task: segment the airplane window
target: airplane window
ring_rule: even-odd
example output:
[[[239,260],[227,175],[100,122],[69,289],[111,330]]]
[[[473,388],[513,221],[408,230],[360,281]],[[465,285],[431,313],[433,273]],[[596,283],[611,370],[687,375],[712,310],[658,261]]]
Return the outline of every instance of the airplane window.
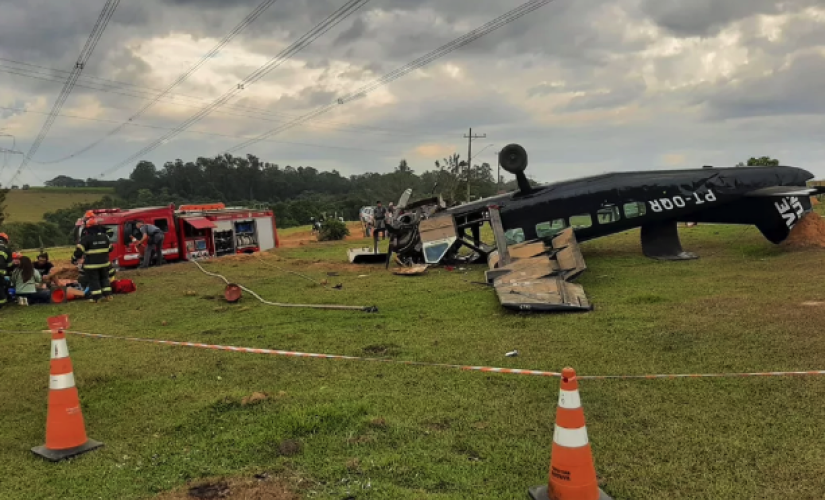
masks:
[[[597,211],[597,219],[600,224],[606,224],[618,221],[621,219],[619,208],[616,206],[606,206]]]
[[[646,214],[646,207],[645,203],[641,202],[628,202],[630,203],[625,203],[623,207],[626,218],[631,218],[643,216]]]
[[[517,229],[511,229],[505,232],[505,238],[508,245],[514,245],[525,241],[525,237],[523,229],[519,228]]]
[[[550,222],[546,222],[540,223],[536,225],[536,233],[539,238],[548,238],[554,236],[566,227],[566,221],[563,219],[557,219]]]
[[[430,263],[438,263],[444,256],[450,248],[450,242],[441,242],[443,243],[438,243],[428,246],[425,245],[424,249],[425,257],[425,262]]]
[[[569,220],[570,220],[570,226],[574,229],[581,229],[588,228],[592,226],[592,219],[590,214],[580,214],[582,215],[571,216]]]

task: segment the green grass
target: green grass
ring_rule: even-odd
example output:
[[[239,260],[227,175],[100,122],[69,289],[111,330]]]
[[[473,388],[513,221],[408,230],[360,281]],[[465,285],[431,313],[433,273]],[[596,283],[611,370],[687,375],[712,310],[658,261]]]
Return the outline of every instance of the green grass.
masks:
[[[97,201],[107,194],[112,194],[113,190],[109,188],[34,188],[27,190],[9,190],[5,201],[7,215],[6,222],[40,222],[45,213],[71,207],[74,203],[89,203]]]
[[[106,442],[106,447],[67,463],[44,463],[28,450],[44,441],[50,343],[48,335],[0,333],[0,414],[0,499],[148,498],[202,477],[250,475],[263,471],[282,477],[309,498],[524,499],[528,487],[546,482],[559,380],[392,364],[286,358],[121,341],[68,338],[89,437]],[[770,245],[752,228],[702,226],[681,230],[684,247],[703,256],[694,262],[656,262],[641,257],[637,230],[582,245],[589,269],[579,278],[597,309],[585,314],[523,315],[504,312],[492,291],[470,282],[483,280],[483,266],[450,272],[433,267],[424,277],[395,277],[378,266],[347,266],[345,249],[362,242],[316,243],[276,251],[265,261],[343,286],[341,291],[325,290],[295,275],[281,273],[255,259],[216,261],[205,266],[276,301],[378,305],[379,314],[277,308],[261,305],[247,294],[238,305],[221,303],[222,283],[185,264],[133,274],[139,292],[99,306],[86,303],[2,310],[2,329],[43,329],[50,314],[69,313],[73,329],[116,335],[435,362],[553,370],[571,365],[582,375],[738,372],[825,369],[824,307],[804,306],[803,301],[825,301],[825,268],[820,251],[788,252]],[[580,387],[596,464],[604,489],[616,499],[820,499],[825,488],[824,377],[582,381]],[[302,452],[289,457],[278,454],[278,444],[289,438],[301,442]],[[254,391],[266,391],[271,397],[257,406],[241,406],[238,400]],[[503,356],[516,348],[520,357]]]

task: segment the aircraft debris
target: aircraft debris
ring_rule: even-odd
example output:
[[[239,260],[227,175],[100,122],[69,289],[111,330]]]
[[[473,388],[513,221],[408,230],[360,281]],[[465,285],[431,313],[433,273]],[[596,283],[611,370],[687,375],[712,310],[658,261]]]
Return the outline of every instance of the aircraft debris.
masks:
[[[526,178],[527,152],[518,144],[509,144],[498,153],[501,167],[517,177],[518,190],[448,208],[440,197],[409,203],[388,225],[389,249],[385,255],[373,251],[373,262],[390,264],[392,254],[403,265],[437,265],[454,266],[484,262],[488,263],[487,281],[493,284],[502,305],[511,309],[535,311],[580,311],[593,309],[581,286],[570,282],[586,268],[578,243],[640,227],[643,255],[658,260],[690,260],[698,258],[696,254],[683,250],[677,229],[679,223],[708,223],[754,225],[772,244],[782,243],[801,219],[812,210],[811,196],[825,193],[825,187],[805,184],[814,176],[806,170],[789,166],[761,167],[701,168],[693,169],[610,173],[533,187]],[[491,245],[481,241],[481,227],[485,224],[492,226],[495,242]],[[350,249],[351,263],[355,255]]]
[[[415,265],[415,266],[396,268],[393,270],[393,274],[403,276],[417,276],[425,274],[429,266],[427,265]]]

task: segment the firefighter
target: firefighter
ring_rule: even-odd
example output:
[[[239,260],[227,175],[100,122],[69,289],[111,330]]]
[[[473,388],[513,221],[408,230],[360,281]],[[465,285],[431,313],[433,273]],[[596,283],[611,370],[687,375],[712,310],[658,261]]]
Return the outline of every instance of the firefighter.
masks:
[[[88,220],[94,218],[94,211],[88,210],[81,219],[81,222],[79,232],[78,241],[85,236],[87,231],[86,229]]]
[[[6,277],[10,266],[12,254],[9,245],[9,236],[5,233],[0,233],[0,309],[7,303],[8,297]]]
[[[83,258],[83,271],[84,277],[88,282],[90,301],[98,302],[101,298],[112,300],[109,272],[111,267],[108,254],[112,251],[112,245],[103,227],[98,225],[94,218],[89,218],[86,223],[86,231],[75,251],[72,258],[72,263],[76,264],[79,259]]]

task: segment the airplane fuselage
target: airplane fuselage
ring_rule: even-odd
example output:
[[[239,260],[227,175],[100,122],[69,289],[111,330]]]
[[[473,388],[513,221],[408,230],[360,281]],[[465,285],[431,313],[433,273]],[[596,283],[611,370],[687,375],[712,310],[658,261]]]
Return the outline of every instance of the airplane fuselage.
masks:
[[[594,239],[645,225],[669,221],[688,222],[708,222],[756,225],[774,244],[782,241],[793,226],[811,206],[808,196],[748,197],[749,193],[772,187],[804,188],[813,175],[802,168],[782,167],[765,167],[706,168],[683,170],[613,173],[561,182],[538,187],[527,194],[516,191],[445,210],[458,220],[491,204],[499,206],[503,226],[510,237],[527,240],[548,237],[566,227],[574,227],[578,241]]]

